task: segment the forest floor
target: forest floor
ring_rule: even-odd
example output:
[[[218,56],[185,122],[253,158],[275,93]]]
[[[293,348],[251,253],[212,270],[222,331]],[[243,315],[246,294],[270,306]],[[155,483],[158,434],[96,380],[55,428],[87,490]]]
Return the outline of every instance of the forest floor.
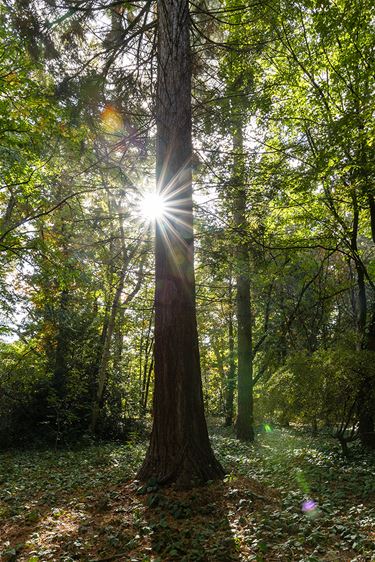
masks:
[[[108,443],[58,451],[10,451],[0,454],[0,558],[1,562],[88,561],[158,562],[171,561],[187,562],[298,561],[375,561],[375,458],[355,449],[350,460],[343,459],[336,443],[332,440],[288,430],[271,429],[259,436],[255,444],[249,445],[237,442],[230,431],[215,427],[210,434],[216,453],[228,472],[224,482],[215,482],[184,492],[170,488],[140,493],[140,485],[132,480],[145,452],[145,443],[130,442],[125,444]]]

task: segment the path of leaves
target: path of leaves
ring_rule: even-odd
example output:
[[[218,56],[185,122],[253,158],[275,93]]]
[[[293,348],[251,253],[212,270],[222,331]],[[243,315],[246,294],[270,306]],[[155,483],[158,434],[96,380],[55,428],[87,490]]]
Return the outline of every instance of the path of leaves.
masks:
[[[159,489],[151,483],[147,494],[141,494],[139,485],[132,480],[144,454],[144,444],[113,444],[91,445],[74,451],[8,452],[0,456],[0,560],[5,562],[90,561],[156,562],[173,561],[186,562],[303,561],[351,561],[362,562],[375,560],[375,458],[355,452],[351,461],[342,459],[334,443],[278,429],[260,436],[254,445],[239,444],[227,430],[215,429],[212,434],[212,441],[217,454],[228,471],[225,481],[183,492],[172,489]],[[314,508],[303,513],[301,505],[308,500]]]

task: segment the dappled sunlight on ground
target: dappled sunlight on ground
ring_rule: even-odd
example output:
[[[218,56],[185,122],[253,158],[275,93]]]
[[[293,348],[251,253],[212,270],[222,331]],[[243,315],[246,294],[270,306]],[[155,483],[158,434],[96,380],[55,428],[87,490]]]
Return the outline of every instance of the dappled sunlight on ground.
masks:
[[[0,467],[0,549],[2,562],[88,561],[116,559],[125,562],[200,562],[344,561],[368,562],[374,557],[375,499],[374,465],[371,457],[355,452],[351,461],[342,458],[337,452],[336,443],[279,429],[263,433],[253,445],[236,441],[229,430],[216,428],[211,438],[218,456],[228,472],[224,482],[216,482],[188,491],[152,487],[145,495],[140,485],[132,480],[144,454],[144,444],[113,444],[91,445],[75,451],[41,452],[11,452],[2,455]]]

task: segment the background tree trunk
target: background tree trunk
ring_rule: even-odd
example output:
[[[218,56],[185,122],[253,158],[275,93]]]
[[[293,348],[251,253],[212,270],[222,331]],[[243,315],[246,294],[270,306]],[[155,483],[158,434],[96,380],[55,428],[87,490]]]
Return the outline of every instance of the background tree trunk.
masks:
[[[191,130],[191,59],[188,0],[159,0],[157,4],[158,10],[158,77],[156,107],[157,132],[156,171],[158,188],[168,200],[170,211],[167,216],[156,224],[156,243],[155,342],[155,381],[153,411],[154,419],[150,445],[144,462],[138,475],[141,480],[156,478],[161,484],[175,482],[182,487],[224,476],[224,471],[213,455],[208,436],[204,412],[199,356],[195,303],[195,288],[193,258],[193,226],[191,160],[192,153]]]
[[[234,158],[233,171],[234,189],[234,218],[236,230],[237,242],[236,246],[237,288],[236,300],[237,310],[238,366],[237,407],[236,435],[238,439],[250,441],[254,440],[253,419],[253,372],[252,349],[252,327],[250,285],[249,253],[246,232],[246,190],[244,186],[245,180],[243,156],[243,136],[241,119],[237,117],[237,126],[234,132],[233,140]]]
[[[228,427],[233,424],[234,410],[235,374],[235,362],[234,339],[233,312],[233,300],[232,281],[232,277],[230,277],[229,284],[229,307],[230,307],[228,319],[229,356],[229,364],[227,374],[227,382],[225,400],[225,426]]]

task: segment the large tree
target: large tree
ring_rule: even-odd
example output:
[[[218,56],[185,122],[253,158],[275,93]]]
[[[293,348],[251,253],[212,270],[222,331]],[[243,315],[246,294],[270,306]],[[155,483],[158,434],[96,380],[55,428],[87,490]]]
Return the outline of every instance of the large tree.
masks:
[[[157,4],[158,12],[158,73],[156,105],[157,138],[156,161],[157,188],[168,203],[168,210],[163,219],[156,224],[155,352],[155,380],[153,413],[154,419],[150,445],[143,465],[139,472],[139,479],[156,478],[159,483],[175,483],[181,486],[188,486],[223,476],[223,469],[215,458],[210,445],[204,413],[196,319],[193,247],[192,176],[191,166],[192,148],[191,86],[192,60],[190,42],[190,16],[187,0],[159,0]]]

